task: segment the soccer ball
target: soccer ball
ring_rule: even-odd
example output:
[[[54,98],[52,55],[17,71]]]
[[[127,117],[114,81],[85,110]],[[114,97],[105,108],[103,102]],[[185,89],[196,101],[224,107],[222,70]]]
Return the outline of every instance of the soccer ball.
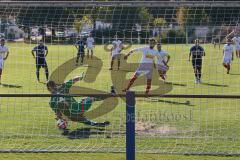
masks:
[[[57,127],[60,129],[66,129],[67,127],[67,121],[64,119],[59,119],[57,122]]]

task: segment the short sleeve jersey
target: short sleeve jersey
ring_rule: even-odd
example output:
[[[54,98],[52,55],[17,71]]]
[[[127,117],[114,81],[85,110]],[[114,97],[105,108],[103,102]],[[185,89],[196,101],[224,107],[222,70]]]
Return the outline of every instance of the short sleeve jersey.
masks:
[[[85,111],[83,110],[86,108],[90,108],[91,104],[91,102],[85,101],[84,100],[80,103],[75,100],[73,96],[68,95],[69,93],[69,91],[73,84],[73,82],[74,81],[70,80],[58,87],[56,92],[52,94],[66,94],[65,96],[61,97],[56,97],[52,96],[50,102],[49,101],[50,106],[55,113],[59,108],[59,105],[61,105],[61,103],[67,102],[69,105],[67,109],[63,110],[60,111],[66,116],[76,115],[81,113]]]
[[[80,41],[77,41],[75,45],[79,46],[78,47],[78,52],[80,53],[84,53],[84,48],[85,50],[84,45],[85,47],[85,42],[82,40],[78,40]]]
[[[35,51],[36,53],[36,58],[45,58],[45,54],[48,49],[46,46],[42,45],[37,45],[39,46],[34,47],[32,51]]]
[[[162,62],[166,60],[165,59],[168,55],[168,53],[166,51],[162,50],[160,51],[158,51],[157,58],[158,62],[157,60],[157,64],[161,65],[165,64]]]
[[[87,41],[87,47],[91,48],[92,46],[93,48],[94,38],[92,37],[88,37],[86,43]]]
[[[2,59],[4,58],[6,53],[8,52],[8,48],[5,46],[0,45],[0,60],[4,60]]]
[[[240,37],[235,37],[231,40],[233,40],[237,48],[238,47],[239,49],[240,45]]]
[[[204,49],[200,46],[195,45],[190,48],[190,52],[192,56],[193,61],[195,59],[201,59],[204,54]]]
[[[144,47],[140,48],[137,48],[131,51],[143,52],[142,53],[142,57],[140,61],[140,63],[153,63],[153,59],[157,56],[157,53],[158,51],[154,49],[152,49],[149,47]]]
[[[230,45],[226,44],[225,44],[223,48],[224,56],[224,58],[232,58],[232,53],[234,50],[233,45],[229,44]]]

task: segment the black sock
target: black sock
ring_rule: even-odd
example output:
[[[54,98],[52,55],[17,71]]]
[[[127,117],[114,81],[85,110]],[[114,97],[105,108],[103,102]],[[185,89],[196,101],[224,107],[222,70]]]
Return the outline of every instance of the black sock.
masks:
[[[39,81],[39,70],[36,71],[37,80]]]
[[[195,78],[198,79],[198,74],[195,73]]]
[[[47,68],[45,71],[46,78],[48,81],[49,75],[49,73]]]

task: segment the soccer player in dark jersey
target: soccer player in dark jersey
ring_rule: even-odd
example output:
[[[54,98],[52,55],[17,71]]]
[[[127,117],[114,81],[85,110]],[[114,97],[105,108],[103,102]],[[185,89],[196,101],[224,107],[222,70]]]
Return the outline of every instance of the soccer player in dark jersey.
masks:
[[[189,62],[191,57],[192,57],[192,65],[194,70],[195,76],[195,83],[201,83],[201,77],[202,61],[202,57],[205,56],[205,52],[203,48],[199,45],[199,41],[197,38],[195,41],[195,45],[191,47],[189,55]]]
[[[81,64],[83,64],[83,62],[85,55],[85,51],[84,53],[85,47],[85,43],[83,39],[81,38],[80,40],[75,43],[75,47],[76,47],[78,51],[77,55],[76,64],[77,67],[79,59],[81,56]]]
[[[102,123],[95,122],[91,120],[84,117],[84,113],[90,109],[93,102],[96,101],[102,100],[101,98],[89,97],[84,98],[80,100],[80,102],[76,101],[73,97],[69,95],[69,91],[73,84],[83,79],[84,77],[84,73],[82,73],[82,75],[76,77],[62,84],[58,85],[53,81],[49,81],[47,84],[47,88],[51,93],[52,94],[64,94],[64,96],[60,97],[52,96],[49,104],[53,111],[55,112],[56,116],[56,120],[63,120],[65,116],[66,117],[71,121],[83,123],[87,125],[102,127],[108,126],[111,123],[107,121]],[[62,129],[67,129],[65,128],[59,128]]]
[[[40,81],[39,74],[40,69],[42,66],[45,70],[46,79],[48,80],[49,74],[48,68],[46,60],[46,57],[48,53],[48,49],[47,46],[44,45],[43,42],[39,42],[39,45],[33,48],[32,53],[33,56],[36,60],[36,73],[38,82]]]

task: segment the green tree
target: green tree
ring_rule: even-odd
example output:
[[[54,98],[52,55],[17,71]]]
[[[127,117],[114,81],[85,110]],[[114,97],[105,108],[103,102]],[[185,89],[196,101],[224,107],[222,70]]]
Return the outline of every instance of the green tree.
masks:
[[[81,18],[82,19],[76,18],[74,21],[74,27],[77,31],[79,34],[82,29],[84,25],[86,25],[93,26],[93,22],[90,16],[86,15]]]

